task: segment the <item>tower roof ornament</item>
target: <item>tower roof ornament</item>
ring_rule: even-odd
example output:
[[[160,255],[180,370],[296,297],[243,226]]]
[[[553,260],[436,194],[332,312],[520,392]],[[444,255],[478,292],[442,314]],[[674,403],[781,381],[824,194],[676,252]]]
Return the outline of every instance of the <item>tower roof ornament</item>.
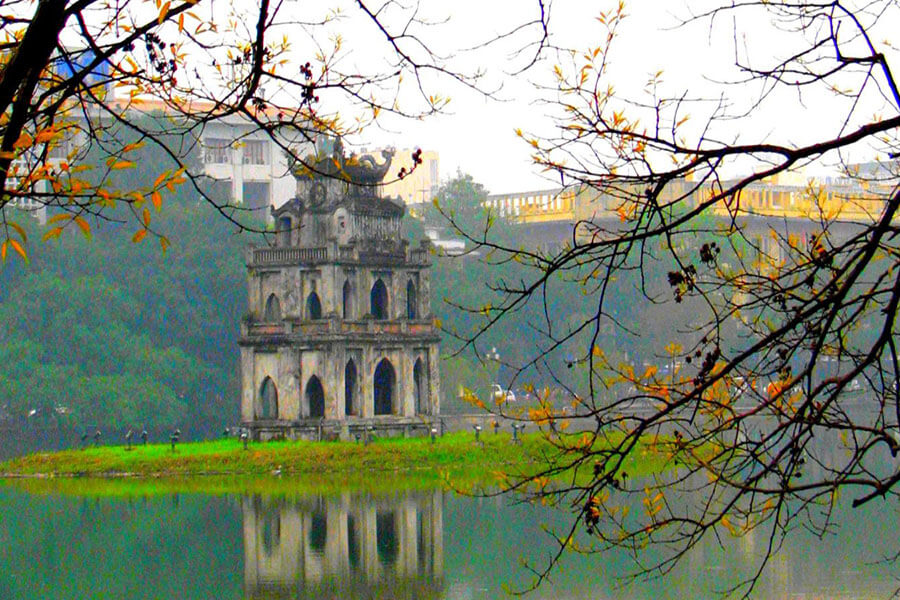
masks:
[[[373,188],[382,183],[388,172],[395,152],[393,148],[382,150],[380,153],[383,160],[380,164],[374,155],[370,154],[346,156],[341,138],[337,137],[334,142],[331,155],[308,155],[305,160],[292,162],[291,170],[295,178],[310,180],[324,177],[346,181],[352,185]]]

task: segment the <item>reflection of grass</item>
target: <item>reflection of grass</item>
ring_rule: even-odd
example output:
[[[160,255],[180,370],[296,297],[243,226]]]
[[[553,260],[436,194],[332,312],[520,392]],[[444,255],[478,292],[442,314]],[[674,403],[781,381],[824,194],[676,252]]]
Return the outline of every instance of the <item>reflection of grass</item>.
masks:
[[[423,471],[410,474],[381,473],[377,476],[357,474],[348,477],[316,474],[291,475],[276,477],[268,475],[238,475],[162,477],[91,477],[21,478],[0,480],[0,486],[8,486],[34,494],[65,495],[96,497],[137,497],[178,494],[207,494],[214,495],[237,494],[243,495],[258,494],[280,497],[300,497],[310,495],[335,495],[350,490],[378,495],[401,491],[434,489],[446,485],[447,481],[434,471]],[[454,478],[452,485],[458,485]]]
[[[245,451],[239,441],[233,439],[179,444],[173,453],[169,445],[160,444],[135,447],[131,450],[113,446],[28,455],[0,463],[0,473],[10,476],[38,476],[7,483],[37,492],[116,495],[187,492],[220,493],[244,492],[301,493],[305,490],[321,493],[351,488],[374,492],[402,489],[420,489],[438,487],[449,481],[456,487],[497,484],[499,473],[517,475],[539,469],[556,450],[540,433],[525,434],[521,445],[512,445],[509,434],[482,432],[482,444],[475,443],[472,432],[447,434],[434,444],[427,438],[377,440],[367,446],[351,442],[276,442],[253,444]],[[660,456],[655,454],[631,460],[632,474],[639,475],[660,467]],[[253,477],[275,473],[281,477]],[[192,477],[197,475],[220,475],[216,477]]]

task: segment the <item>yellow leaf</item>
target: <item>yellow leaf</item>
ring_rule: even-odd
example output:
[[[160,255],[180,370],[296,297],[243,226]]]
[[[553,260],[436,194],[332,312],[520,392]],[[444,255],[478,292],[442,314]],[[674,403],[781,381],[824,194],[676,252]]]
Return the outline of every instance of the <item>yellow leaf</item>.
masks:
[[[167,0],[161,7],[158,17],[158,24],[162,24],[166,17],[168,13],[170,6],[170,1]]]
[[[44,143],[51,140],[55,137],[56,133],[52,126],[44,129],[37,133],[35,137],[35,141],[39,143]]]
[[[58,238],[61,234],[64,228],[60,227],[55,227],[46,232],[41,238],[45,241],[51,238]]]
[[[140,207],[143,203],[144,202],[144,198],[142,194],[141,193],[137,191],[133,191],[131,194],[134,199],[134,204],[136,207]]]
[[[8,245],[8,241],[4,241],[0,247],[0,258],[4,263],[6,259]]]
[[[88,222],[83,218],[79,216],[75,216],[74,220],[86,238],[90,238],[91,236],[90,226]]]
[[[139,230],[133,235],[132,240],[133,243],[139,243],[145,237],[147,233],[147,229],[142,229],[140,230]]]
[[[184,13],[183,13],[179,15],[178,20],[178,25],[179,33],[182,33],[184,28]]]
[[[165,236],[161,236],[159,239],[161,248],[163,252],[164,254],[170,245],[169,241]]]
[[[8,225],[12,227],[16,231],[17,231],[22,238],[22,240],[27,242],[27,235],[25,231],[21,226],[14,222],[8,220]]]
[[[152,187],[155,188],[159,187],[162,183],[169,175],[170,171],[166,170],[158,176],[154,182]]]
[[[122,149],[122,152],[125,153],[138,149],[144,146],[145,142],[143,140],[128,144]]]
[[[122,160],[116,162],[109,167],[114,170],[132,168],[136,165],[133,161]]]
[[[143,213],[143,222],[145,226],[149,226],[149,225],[151,218],[149,210],[146,208],[144,208]]]
[[[23,259],[27,264],[28,260],[27,254],[24,249],[18,241],[11,239],[7,241],[12,247]]]
[[[26,133],[22,133],[17,140],[12,146],[16,149],[21,149],[25,148],[30,147],[33,143],[31,136]]]
[[[51,224],[57,222],[63,221],[67,221],[71,219],[71,215],[65,214],[58,214],[49,218],[47,222]]]

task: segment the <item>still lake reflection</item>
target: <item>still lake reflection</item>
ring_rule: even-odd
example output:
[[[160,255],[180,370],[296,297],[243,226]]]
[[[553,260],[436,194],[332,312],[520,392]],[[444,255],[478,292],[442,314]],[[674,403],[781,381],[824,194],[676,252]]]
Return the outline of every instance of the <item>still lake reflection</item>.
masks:
[[[176,494],[145,497],[91,497],[22,491],[19,482],[0,482],[0,598],[88,599],[187,598],[241,599],[320,598],[474,599],[505,597],[502,584],[521,585],[528,581],[519,559],[541,560],[553,548],[539,526],[548,523],[548,509],[524,505],[510,506],[506,500],[473,499],[438,490],[379,495],[349,491],[325,496],[297,496]],[[890,500],[861,514],[837,533],[822,540],[802,534],[792,539],[773,561],[753,597],[767,600],[827,598],[888,598],[898,585],[895,564],[866,564],[897,550],[896,503]],[[634,598],[709,598],[752,568],[765,540],[751,536],[719,547],[713,542],[693,554],[676,573],[663,580],[643,581],[621,589],[619,577],[634,567],[625,556],[570,557],[550,581],[526,598]],[[561,516],[550,516],[550,526],[566,523]]]

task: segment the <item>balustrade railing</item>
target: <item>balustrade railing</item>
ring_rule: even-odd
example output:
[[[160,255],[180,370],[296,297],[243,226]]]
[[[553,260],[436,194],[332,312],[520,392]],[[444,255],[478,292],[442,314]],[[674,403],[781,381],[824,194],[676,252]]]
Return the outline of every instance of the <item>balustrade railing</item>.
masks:
[[[256,265],[268,265],[324,262],[328,257],[327,247],[318,248],[285,247],[276,247],[272,248],[255,248],[252,252],[252,262]]]
[[[257,266],[304,264],[312,264],[321,263],[336,259],[345,261],[374,260],[378,262],[410,262],[419,264],[427,262],[428,256],[427,250],[421,249],[410,249],[408,253],[392,251],[383,251],[377,248],[360,248],[344,246],[337,248],[336,257],[334,251],[326,247],[276,247],[254,248],[250,251],[250,264]]]
[[[434,327],[432,321],[385,321],[371,320],[349,321],[326,319],[311,321],[256,322],[248,325],[245,334],[256,336],[286,335],[300,333],[304,335],[343,334],[404,334],[408,333],[417,334],[428,334],[434,332]]]

